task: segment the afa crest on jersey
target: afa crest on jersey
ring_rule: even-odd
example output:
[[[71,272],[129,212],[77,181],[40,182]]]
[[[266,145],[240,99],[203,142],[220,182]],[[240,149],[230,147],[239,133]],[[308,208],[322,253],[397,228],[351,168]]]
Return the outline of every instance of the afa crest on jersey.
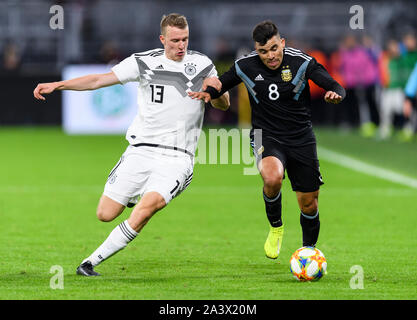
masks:
[[[290,68],[289,70],[289,66],[284,66],[281,73],[281,77],[283,81],[288,82],[292,80],[292,74]]]

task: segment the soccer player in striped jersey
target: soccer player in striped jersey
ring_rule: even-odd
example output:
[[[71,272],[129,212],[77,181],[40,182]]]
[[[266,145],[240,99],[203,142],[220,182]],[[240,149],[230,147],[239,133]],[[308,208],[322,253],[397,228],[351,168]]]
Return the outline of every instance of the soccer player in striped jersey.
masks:
[[[318,206],[319,187],[323,184],[316,149],[316,139],[313,132],[309,109],[310,95],[308,81],[310,79],[326,91],[324,98],[326,102],[337,104],[345,97],[345,91],[314,58],[297,49],[285,47],[285,39],[281,38],[276,25],[270,21],[263,21],[255,27],[252,34],[256,50],[250,54],[236,60],[233,66],[219,78],[206,79],[204,85],[209,87],[203,92],[195,92],[189,93],[191,97],[208,101],[221,95],[240,83],[244,83],[248,92],[251,106],[252,122],[251,143],[263,181],[263,196],[267,218],[270,224],[270,230],[264,248],[267,258],[277,259],[281,247],[284,231],[281,214],[282,208],[282,199],[281,188],[286,172],[297,197],[300,213],[303,246],[315,246],[318,238],[320,225]]]
[[[133,54],[112,68],[111,72],[105,74],[91,75],[59,82],[39,84],[34,91],[36,99],[45,100],[43,94],[48,94],[56,90],[93,90],[112,85],[138,81],[138,113],[127,131],[126,138],[129,144],[119,161],[110,173],[97,208],[97,216],[102,221],[112,221],[122,213],[126,206],[130,207],[140,200],[131,213],[130,217],[114,228],[108,237],[91,255],[84,259],[77,269],[77,274],[85,276],[99,276],[94,267],[124,248],[134,239],[155,213],[164,207],[190,184],[193,175],[194,157],[202,125],[205,106],[203,102],[191,99],[186,92],[201,90],[205,77],[217,77],[217,72],[211,60],[206,56],[195,51],[187,50],[189,37],[188,23],[184,16],[177,14],[170,14],[162,17],[160,40],[164,48]],[[228,92],[213,101],[212,106],[224,110],[229,108],[229,97]]]

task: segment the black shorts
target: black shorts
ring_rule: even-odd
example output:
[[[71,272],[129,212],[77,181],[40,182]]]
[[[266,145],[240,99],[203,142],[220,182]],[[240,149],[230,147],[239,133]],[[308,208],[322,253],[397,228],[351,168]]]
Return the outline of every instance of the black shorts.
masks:
[[[260,143],[251,137],[251,143],[254,155],[258,164],[261,159],[269,156],[273,156],[279,159],[283,165],[286,172],[290,180],[293,191],[306,192],[313,192],[319,190],[320,186],[324,183],[321,176],[317,154],[316,143],[303,146],[289,146],[281,144],[271,136],[262,136],[262,142]]]

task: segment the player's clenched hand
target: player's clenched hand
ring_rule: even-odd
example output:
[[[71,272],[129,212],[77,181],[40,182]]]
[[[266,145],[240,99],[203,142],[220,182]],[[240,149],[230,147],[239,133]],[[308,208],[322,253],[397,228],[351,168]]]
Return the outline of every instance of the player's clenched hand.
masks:
[[[343,97],[339,95],[335,92],[331,91],[327,91],[325,95],[324,100],[329,103],[337,104],[341,102],[342,98]]]
[[[188,95],[193,99],[197,99],[202,100],[206,103],[210,102],[211,101],[211,97],[209,93],[205,92],[188,92]]]
[[[214,88],[218,91],[220,92],[222,87],[222,84],[220,80],[216,77],[208,77],[210,78],[205,78],[204,82],[203,80],[202,91],[206,90],[208,86],[210,86]]]
[[[39,100],[46,100],[43,94],[49,94],[54,91],[57,87],[58,85],[55,83],[42,83],[37,85],[33,92],[35,98]]]

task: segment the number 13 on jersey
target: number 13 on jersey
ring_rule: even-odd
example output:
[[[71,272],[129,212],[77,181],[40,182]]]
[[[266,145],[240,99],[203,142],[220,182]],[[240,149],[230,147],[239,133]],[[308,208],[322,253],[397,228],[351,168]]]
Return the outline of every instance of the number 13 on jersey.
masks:
[[[150,84],[151,92],[151,102],[156,103],[163,103],[164,93],[164,86],[160,85],[158,85]]]

